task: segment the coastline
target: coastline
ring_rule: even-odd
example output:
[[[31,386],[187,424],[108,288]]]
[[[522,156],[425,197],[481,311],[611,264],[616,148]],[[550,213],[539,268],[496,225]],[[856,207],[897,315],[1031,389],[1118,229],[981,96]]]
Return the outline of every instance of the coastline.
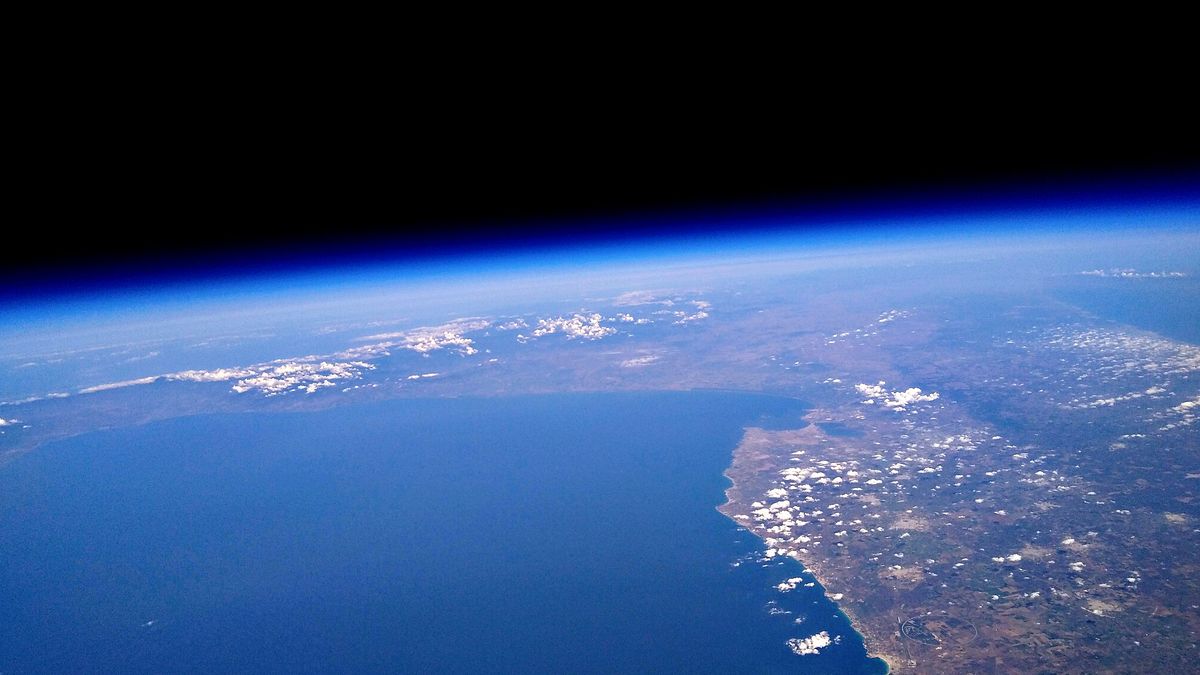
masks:
[[[853,611],[848,609],[830,596],[827,579],[818,566],[814,567],[800,557],[798,552],[789,552],[788,557],[800,564],[816,581],[820,585],[823,595],[847,620],[851,627],[862,640],[868,658],[880,661],[886,667],[882,675],[889,675],[895,672],[901,672],[905,661],[900,655],[882,649],[883,637],[875,634]],[[717,511],[765,543],[764,537],[757,529],[739,521],[732,512],[731,506],[741,503],[736,497],[741,495],[738,482],[732,472],[739,458],[738,451],[743,445],[739,444],[731,454],[731,463],[722,474],[731,484],[724,490],[725,502],[716,507]]]
[[[845,616],[853,628],[862,639],[868,656],[883,662],[887,669],[883,675],[887,675],[897,670],[904,661],[900,655],[887,652],[879,648],[884,639],[870,631],[854,612],[837,601],[830,598],[828,588],[822,574],[817,570],[812,568],[795,554],[791,558],[804,566],[820,585],[824,594],[837,607],[839,612]]]

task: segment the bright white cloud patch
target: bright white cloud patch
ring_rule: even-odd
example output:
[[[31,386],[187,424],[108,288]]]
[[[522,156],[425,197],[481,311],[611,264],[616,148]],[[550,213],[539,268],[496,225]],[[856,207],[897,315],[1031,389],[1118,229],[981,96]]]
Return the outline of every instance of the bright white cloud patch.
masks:
[[[885,383],[884,381],[880,381],[878,385],[858,384],[855,385],[855,389],[861,394],[870,398],[877,398],[886,396],[886,390],[882,387]]]
[[[229,389],[235,393],[256,392],[271,396],[292,392],[312,393],[346,380],[359,379],[365,370],[372,370],[376,366],[363,361],[331,361],[313,355],[290,359],[282,359],[252,366],[206,370],[191,370],[97,385],[79,390],[81,395],[164,381],[211,383],[237,381]]]
[[[582,338],[588,340],[597,340],[613,334],[617,332],[615,328],[603,325],[603,316],[598,313],[584,314],[576,313],[570,316],[563,316],[537,320],[538,324],[529,336],[518,335],[518,339],[523,341],[532,338],[537,338],[556,333],[564,334],[568,339]]]
[[[436,350],[449,349],[465,356],[473,355],[478,353],[471,338],[467,338],[464,334],[488,328],[491,324],[487,319],[467,318],[432,327],[420,327],[405,331],[377,334],[359,338],[360,341],[373,341],[373,344],[347,350],[337,355],[342,358],[368,358],[372,356],[384,356],[388,354],[388,350],[394,348],[408,349],[426,355]]]
[[[341,381],[360,378],[362,370],[374,369],[374,365],[364,362],[327,362],[286,361],[275,365],[259,366],[255,375],[240,379],[231,387],[232,391],[240,394],[255,391],[269,396],[273,396],[293,391],[302,392],[311,394],[323,388],[332,386]]]
[[[834,642],[827,631],[823,631],[806,638],[793,638],[786,641],[789,647],[796,655],[813,655],[818,654],[820,650],[830,645]]]
[[[923,393],[921,388],[910,388],[903,391],[893,392],[890,400],[884,402],[884,405],[897,409],[903,409],[908,405],[919,402],[927,402],[937,400],[941,395],[935,391],[928,394]]]
[[[886,382],[880,380],[877,384],[871,385],[862,383],[855,385],[855,389],[867,399],[862,402],[868,404],[873,404],[877,401],[886,407],[899,411],[905,411],[909,405],[916,403],[936,401],[941,395],[937,392],[924,393],[921,388],[914,387],[903,390],[895,390],[889,391],[885,388]]]
[[[221,368],[213,370],[192,370],[175,373],[166,376],[167,379],[173,380],[199,382],[219,382],[254,376],[256,371],[250,368]]]
[[[792,577],[777,585],[775,588],[781,592],[787,592],[795,589],[800,584],[803,582],[803,578],[799,577]]]

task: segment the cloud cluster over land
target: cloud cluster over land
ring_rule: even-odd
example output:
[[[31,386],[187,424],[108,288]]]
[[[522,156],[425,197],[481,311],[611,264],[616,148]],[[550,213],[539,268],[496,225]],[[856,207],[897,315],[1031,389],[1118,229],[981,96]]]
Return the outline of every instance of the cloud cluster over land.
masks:
[[[877,402],[884,406],[897,411],[905,411],[909,405],[916,403],[936,401],[941,395],[937,392],[924,393],[921,388],[914,387],[903,390],[893,390],[889,391],[883,386],[887,383],[882,380],[873,385],[859,383],[855,385],[855,389],[862,395],[867,397],[862,403],[872,405]]]
[[[616,329],[609,326],[603,325],[603,316],[598,313],[584,314],[576,313],[570,316],[562,316],[545,319],[539,319],[537,327],[528,335],[518,335],[518,340],[527,340],[557,333],[561,333],[569,339],[581,338],[587,340],[597,340],[616,333]]]
[[[1200,395],[1192,399],[1184,401],[1177,405],[1169,409],[1166,415],[1159,414],[1159,417],[1168,417],[1173,420],[1159,428],[1160,431],[1169,431],[1181,427],[1186,427],[1195,424],[1200,413]]]
[[[701,320],[709,317],[709,312],[702,310],[700,310],[688,315],[686,312],[674,312],[674,314],[677,318],[673,323],[677,325],[683,325],[692,322]]]
[[[1060,329],[1050,333],[1043,344],[1049,347],[1086,355],[1093,362],[1079,365],[1079,370],[1086,369],[1095,378],[1110,380],[1120,377],[1131,376],[1153,377],[1160,381],[1164,376],[1185,375],[1200,371],[1200,347],[1168,339],[1157,335],[1125,330],[1101,328],[1091,328],[1080,330]],[[1074,374],[1074,369],[1067,372]]]
[[[229,389],[235,393],[259,392],[269,397],[293,391],[310,394],[343,381],[359,379],[363,371],[374,369],[375,365],[362,361],[345,362],[324,360],[317,357],[308,356],[294,359],[283,359],[247,367],[223,368],[208,370],[191,370],[96,385],[79,389],[78,394],[89,394],[134,386],[151,384],[162,381],[176,381],[200,383],[235,382]]]
[[[189,370],[167,375],[167,379],[183,381],[200,382],[220,382],[235,379],[251,377],[259,372],[251,368],[220,368],[212,370]]]
[[[363,370],[373,369],[374,365],[364,362],[311,362],[289,361],[272,366],[264,367],[252,376],[239,379],[231,388],[232,392],[243,393],[254,391],[270,396],[274,396],[291,391],[296,391],[310,394],[326,387],[331,387],[339,382],[359,378]]]
[[[429,327],[420,327],[404,331],[376,334],[359,338],[359,341],[375,343],[343,352],[338,355],[347,358],[365,358],[373,356],[386,356],[391,348],[408,349],[424,355],[443,349],[455,351],[464,356],[469,356],[478,353],[471,338],[464,337],[466,333],[483,330],[491,326],[491,322],[481,318],[464,318],[437,326]]]

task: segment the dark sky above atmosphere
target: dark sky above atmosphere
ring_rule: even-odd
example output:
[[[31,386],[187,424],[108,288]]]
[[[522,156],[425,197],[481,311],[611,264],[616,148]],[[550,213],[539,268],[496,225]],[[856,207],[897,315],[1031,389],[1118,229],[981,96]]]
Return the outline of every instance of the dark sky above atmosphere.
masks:
[[[254,35],[247,50],[201,48],[166,33],[127,43],[110,39],[46,77],[29,73],[37,87],[17,97],[23,124],[14,125],[6,229],[27,239],[0,263],[0,298],[47,289],[206,276],[375,258],[399,258],[744,227],[744,215],[757,209],[846,212],[870,203],[1005,200],[1010,193],[1041,198],[1106,182],[1145,184],[1200,171],[1193,113],[1180,79],[1159,87],[1142,68],[1132,73],[1147,91],[1124,91],[1094,52],[1080,52],[1064,71],[1039,62],[1046,88],[1011,63],[1012,44],[999,51],[1001,79],[938,48],[953,77],[923,79],[935,65],[867,60],[862,70],[837,68],[854,46],[801,58],[787,39],[778,75],[754,52],[750,64],[738,63],[732,45],[704,34],[705,49],[674,51],[665,62],[628,52],[630,69],[617,58],[629,48],[606,34],[603,45],[585,45],[595,63],[564,58],[571,49],[527,44],[501,31],[502,43],[454,63],[459,42],[414,39],[431,26],[409,21],[401,39],[365,40],[345,54],[305,35],[294,48],[278,49]],[[1123,65],[1130,61],[1128,49],[1112,51]]]
[[[531,124],[477,128],[448,122],[379,136],[369,133],[307,135],[298,129],[258,133],[253,130],[174,132],[124,145],[118,140],[82,135],[70,161],[56,164],[33,177],[32,191],[39,206],[23,225],[36,243],[0,271],[10,295],[90,284],[352,261],[363,258],[396,258],[689,233],[739,227],[739,214],[768,209],[849,213],[865,204],[929,204],[944,200],[1003,200],[1012,195],[1035,200],[1075,192],[1103,192],[1106,184],[1148,188],[1165,182],[1185,185],[1197,176],[1200,158],[1168,143],[1047,141],[1043,136],[970,140],[949,135],[934,141],[928,136],[812,129],[781,136],[754,131],[713,136],[678,130],[541,127]],[[68,236],[68,222],[81,230]]]

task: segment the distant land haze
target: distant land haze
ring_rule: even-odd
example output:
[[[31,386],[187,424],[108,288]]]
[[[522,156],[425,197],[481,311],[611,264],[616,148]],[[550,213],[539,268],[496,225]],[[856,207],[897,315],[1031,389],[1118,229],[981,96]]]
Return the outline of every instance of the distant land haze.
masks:
[[[814,237],[762,232],[737,237],[327,268],[25,298],[0,317],[0,538],[9,642],[0,642],[0,670],[160,670],[184,663],[211,670],[587,670],[671,670],[869,672],[923,672],[1189,670],[1200,612],[1194,565],[1200,524],[1200,340],[1200,235],[1187,205],[1149,204],[1061,211],[956,213],[920,229],[879,227]]]

